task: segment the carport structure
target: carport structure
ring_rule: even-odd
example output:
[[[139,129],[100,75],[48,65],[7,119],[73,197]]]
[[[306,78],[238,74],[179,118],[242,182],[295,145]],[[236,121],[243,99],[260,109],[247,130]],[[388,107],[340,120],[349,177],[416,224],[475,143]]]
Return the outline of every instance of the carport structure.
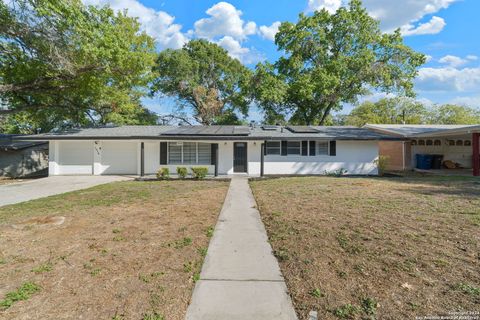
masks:
[[[412,169],[416,167],[416,154],[423,154],[442,155],[444,160],[450,160],[460,165],[464,168],[471,169],[474,176],[480,176],[480,125],[392,125],[368,124],[364,127],[380,132],[392,134],[407,139],[403,141],[380,142],[380,155],[389,156],[393,167],[389,169],[400,170]]]

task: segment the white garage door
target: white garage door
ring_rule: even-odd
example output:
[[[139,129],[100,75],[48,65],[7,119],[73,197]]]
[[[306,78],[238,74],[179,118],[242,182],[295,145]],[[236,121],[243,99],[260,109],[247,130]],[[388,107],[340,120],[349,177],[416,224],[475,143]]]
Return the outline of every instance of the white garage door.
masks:
[[[58,141],[58,174],[63,175],[87,175],[92,174],[93,167],[93,143],[90,141]]]
[[[102,145],[102,160],[103,174],[137,174],[137,142],[126,142],[108,141],[104,141]]]

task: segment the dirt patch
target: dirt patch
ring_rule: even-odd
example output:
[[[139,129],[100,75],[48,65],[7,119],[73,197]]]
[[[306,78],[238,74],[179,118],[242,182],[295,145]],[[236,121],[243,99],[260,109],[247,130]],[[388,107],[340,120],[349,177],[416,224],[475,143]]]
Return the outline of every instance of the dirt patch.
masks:
[[[313,178],[291,178],[251,182],[273,249],[279,261],[299,317],[306,320],[310,310],[318,310],[320,319],[413,319],[417,316],[439,315],[459,311],[480,311],[480,187],[479,180],[435,177],[413,178],[338,178],[317,177]]]
[[[229,183],[212,181],[198,182],[176,181],[172,182],[120,182],[71,193],[0,208],[0,301],[26,284],[40,287],[26,300],[17,301],[8,308],[0,311],[0,319],[30,319],[34,314],[37,319],[140,319],[155,315],[160,319],[183,319],[209,242],[209,229],[215,225]],[[65,217],[64,223],[58,225],[59,217]],[[12,224],[21,227],[12,229]]]
[[[61,216],[48,216],[44,217],[37,217],[26,220],[12,225],[13,229],[29,229],[37,227],[37,228],[42,227],[53,227],[62,225],[65,221],[65,217]]]

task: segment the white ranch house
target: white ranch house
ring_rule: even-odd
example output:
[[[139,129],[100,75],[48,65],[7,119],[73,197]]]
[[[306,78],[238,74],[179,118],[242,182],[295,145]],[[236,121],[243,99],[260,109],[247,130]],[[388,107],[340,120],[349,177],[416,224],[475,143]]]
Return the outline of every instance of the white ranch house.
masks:
[[[397,141],[401,138],[366,128],[341,127],[293,126],[261,126],[255,127],[237,126],[123,126],[73,130],[69,132],[46,134],[22,137],[23,140],[38,140],[49,141],[49,175],[154,175],[161,167],[168,167],[174,175],[178,166],[190,168],[195,166],[208,167],[210,175],[247,174],[251,176],[272,175],[312,175],[344,169],[351,175],[374,175],[378,173],[375,161],[379,155],[379,141]]]

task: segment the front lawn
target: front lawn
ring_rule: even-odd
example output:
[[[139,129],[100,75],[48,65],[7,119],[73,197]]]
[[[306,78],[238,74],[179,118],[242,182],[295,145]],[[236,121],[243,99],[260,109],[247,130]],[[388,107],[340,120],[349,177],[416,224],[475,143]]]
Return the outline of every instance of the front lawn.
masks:
[[[228,182],[200,181],[130,182],[108,184],[88,189],[0,208],[0,319],[22,318],[49,319],[183,319],[208,246],[209,239],[222,205],[228,186]]]
[[[299,317],[306,320],[310,310],[317,310],[319,319],[413,319],[417,316],[433,316],[456,311],[480,312],[480,180],[471,178],[440,177],[404,178],[348,178],[306,177],[252,181],[251,184],[274,251],[279,261]]]

